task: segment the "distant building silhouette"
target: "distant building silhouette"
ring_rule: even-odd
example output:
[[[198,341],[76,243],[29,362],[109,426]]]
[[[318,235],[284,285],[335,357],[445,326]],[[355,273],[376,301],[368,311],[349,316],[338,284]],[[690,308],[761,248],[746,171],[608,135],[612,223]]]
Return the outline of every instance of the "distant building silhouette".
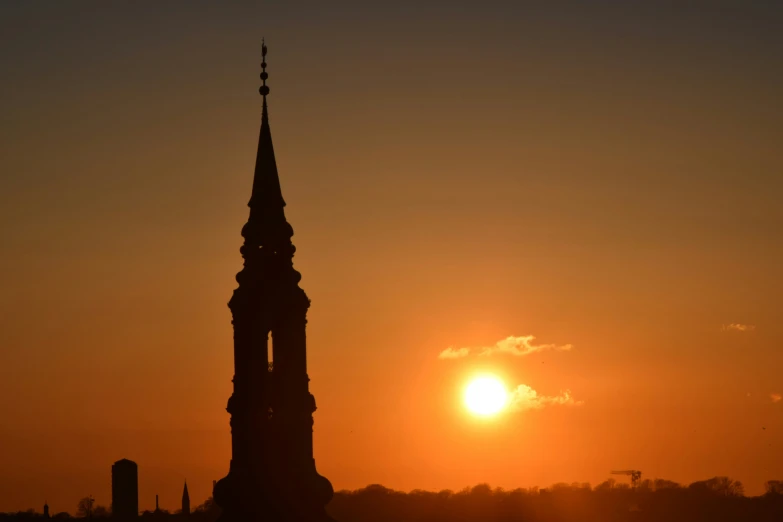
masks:
[[[159,505],[159,497],[157,493],[155,496],[155,513],[159,513],[160,512]]]
[[[123,459],[116,462],[112,465],[112,515],[115,520],[130,520],[135,519],[138,515],[138,468],[136,463],[127,459]]]
[[[43,516],[45,519],[49,519],[50,518],[48,502],[47,504],[46,501],[43,507]]]
[[[240,250],[245,266],[236,276],[238,284],[229,303],[233,318],[235,371],[233,389],[227,408],[231,416],[232,457],[228,475],[217,483],[213,493],[215,502],[222,508],[221,522],[248,522],[265,520],[306,522],[329,521],[325,508],[334,493],[331,483],[317,472],[313,455],[313,413],[316,409],[314,397],[309,391],[306,363],[306,314],[311,302],[298,284],[302,276],[293,267],[294,246],[291,240],[293,231],[284,214],[284,203],[272,143],[267,104],[266,46],[262,44],[262,84],[260,91],[263,98],[261,125],[248,220],[241,231],[245,242]]]
[[[185,482],[182,496],[182,500],[181,513],[184,515],[189,515],[191,510],[190,505],[190,500],[187,486],[187,482]]]

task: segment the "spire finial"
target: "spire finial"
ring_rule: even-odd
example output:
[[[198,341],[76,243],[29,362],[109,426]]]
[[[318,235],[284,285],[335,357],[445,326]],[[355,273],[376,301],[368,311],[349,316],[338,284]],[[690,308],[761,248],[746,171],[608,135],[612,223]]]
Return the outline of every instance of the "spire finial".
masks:
[[[262,85],[259,90],[260,94],[264,97],[264,102],[266,102],[266,97],[269,93],[270,89],[266,84],[266,81],[268,77],[268,73],[266,72],[266,68],[267,64],[265,60],[265,57],[267,53],[267,48],[264,42],[264,40],[262,37],[262,64],[261,62],[262,71],[260,77],[262,81]]]

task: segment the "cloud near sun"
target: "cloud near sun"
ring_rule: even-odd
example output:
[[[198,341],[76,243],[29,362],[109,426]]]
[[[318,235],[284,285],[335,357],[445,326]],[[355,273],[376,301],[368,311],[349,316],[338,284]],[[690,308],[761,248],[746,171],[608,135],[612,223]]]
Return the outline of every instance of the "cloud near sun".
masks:
[[[531,335],[525,336],[510,336],[499,341],[493,346],[473,348],[465,347],[459,348],[449,347],[441,352],[438,357],[440,359],[456,359],[464,357],[474,353],[480,356],[486,356],[498,353],[506,353],[517,356],[523,356],[547,350],[568,351],[572,349],[572,344],[559,345],[553,344],[534,344],[535,337]]]
[[[755,331],[756,327],[755,325],[735,323],[733,323],[726,325],[722,325],[722,331],[748,332]]]
[[[523,384],[521,384],[509,394],[509,408],[513,411],[519,411],[531,409],[539,409],[551,405],[581,406],[585,402],[581,401],[575,401],[571,395],[570,390],[561,391],[559,395],[553,396],[541,396],[532,388]]]
[[[459,359],[474,354],[480,356],[487,356],[500,353],[510,354],[516,356],[524,356],[549,350],[562,351],[569,351],[574,347],[570,344],[559,345],[555,344],[534,344],[535,336],[531,335],[524,336],[510,336],[497,342],[494,346],[456,348],[452,346],[439,353],[438,359]],[[581,406],[585,402],[574,400],[570,390],[563,390],[558,395],[552,396],[539,395],[536,390],[525,384],[520,384],[508,394],[508,409],[512,411],[520,411],[538,409],[553,405],[570,406]]]

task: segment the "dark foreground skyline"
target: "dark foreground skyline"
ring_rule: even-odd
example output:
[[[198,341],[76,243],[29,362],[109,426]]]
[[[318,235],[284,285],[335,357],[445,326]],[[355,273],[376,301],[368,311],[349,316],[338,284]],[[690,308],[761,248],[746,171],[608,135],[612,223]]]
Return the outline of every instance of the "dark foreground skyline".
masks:
[[[351,2],[280,4],[194,1],[157,3],[2,2],[0,13],[0,294],[0,511],[68,505],[87,494],[110,498],[105,464],[126,456],[140,463],[140,510],[153,509],[155,495],[176,500],[187,478],[194,500],[208,497],[213,479],[225,476],[231,452],[224,401],[231,393],[231,324],[225,303],[241,265],[236,252],[246,212],[261,106],[257,91],[261,35],[274,47],[274,93],[269,106],[275,125],[275,147],[297,248],[296,264],[313,305],[308,313],[308,372],[318,404],[313,454],[337,491],[378,483],[400,490],[442,490],[486,481],[508,489],[562,481],[600,483],[608,470],[632,467],[685,484],[721,474],[737,478],[753,496],[783,469],[783,358],[779,298],[783,293],[783,209],[781,3],[762,1],[686,6],[608,1],[531,3]],[[467,410],[462,393],[475,376],[489,373],[503,380],[510,399],[500,414],[485,416]]]
[[[518,521],[533,522],[556,519],[565,522],[623,522],[627,521],[718,522],[726,521],[761,522],[777,522],[783,514],[783,481],[770,481],[765,484],[766,494],[754,497],[745,496],[743,484],[728,477],[714,477],[684,486],[665,479],[641,480],[636,487],[610,479],[597,485],[557,483],[547,488],[521,488],[506,490],[482,484],[456,491],[446,490],[434,492],[415,490],[406,493],[375,484],[353,491],[337,491],[327,510],[335,519],[359,522],[372,519],[381,522],[402,520],[439,522]],[[214,522],[220,517],[220,508],[209,498],[186,515],[181,512],[162,509],[141,512],[139,520],[188,520],[192,522]],[[81,510],[76,517],[100,520],[114,520],[106,506],[95,504],[93,512]],[[43,516],[32,509],[25,512],[0,514],[0,520],[7,522],[39,519]],[[50,512],[48,516],[56,520],[68,520],[72,516],[66,512]]]

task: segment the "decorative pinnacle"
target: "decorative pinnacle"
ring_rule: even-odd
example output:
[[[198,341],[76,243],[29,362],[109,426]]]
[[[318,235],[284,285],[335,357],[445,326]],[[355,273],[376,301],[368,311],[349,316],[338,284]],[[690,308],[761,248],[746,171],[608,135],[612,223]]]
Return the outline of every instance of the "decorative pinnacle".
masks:
[[[265,84],[268,77],[268,73],[266,72],[266,68],[267,64],[265,60],[265,57],[267,53],[267,48],[264,42],[264,40],[262,37],[262,64],[261,62],[262,71],[260,77],[262,81],[262,85],[259,90],[260,94],[264,97],[264,101],[266,101],[266,97],[270,91],[269,87]]]

